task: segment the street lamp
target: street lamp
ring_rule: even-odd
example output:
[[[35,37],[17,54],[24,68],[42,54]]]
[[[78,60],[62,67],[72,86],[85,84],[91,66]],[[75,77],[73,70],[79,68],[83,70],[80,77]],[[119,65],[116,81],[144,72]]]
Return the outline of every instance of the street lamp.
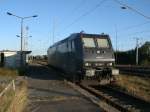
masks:
[[[121,9],[125,10],[128,9],[143,17],[149,20],[150,20],[150,16],[148,16],[136,9],[126,4],[125,4],[118,0],[114,0],[117,4],[121,5]],[[139,45],[138,40],[139,42],[139,38],[136,38],[136,65],[138,65],[139,61],[138,49]]]
[[[128,9],[124,6],[121,6],[121,9]]]
[[[118,4],[121,5],[121,9],[128,9],[136,13],[141,16],[142,16],[147,19],[150,20],[150,16],[148,16],[144,14],[138,10],[126,4],[125,4],[118,0],[112,0],[114,1]]]
[[[16,37],[21,37],[18,35],[16,35]],[[27,36],[31,38],[33,36]]]
[[[23,49],[21,48],[23,48],[22,43],[23,45],[23,25],[24,19],[26,19],[38,17],[38,15],[29,16],[25,17],[21,17],[13,14],[9,12],[7,12],[8,15],[17,17],[17,18],[21,19],[21,37],[20,35],[21,39],[21,43],[20,56],[20,64],[22,68],[23,62],[23,52],[22,54]],[[17,37],[18,37],[18,36],[17,35]]]

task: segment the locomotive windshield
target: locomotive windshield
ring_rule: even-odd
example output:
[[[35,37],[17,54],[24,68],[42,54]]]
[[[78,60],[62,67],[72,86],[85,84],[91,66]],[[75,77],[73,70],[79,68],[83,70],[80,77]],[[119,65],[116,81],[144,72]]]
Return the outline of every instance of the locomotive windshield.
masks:
[[[108,39],[102,38],[104,39],[100,38],[102,39],[99,38],[97,39],[98,47],[103,48],[109,48],[109,44]]]
[[[84,47],[96,47],[95,44],[95,43],[93,38],[82,38]]]

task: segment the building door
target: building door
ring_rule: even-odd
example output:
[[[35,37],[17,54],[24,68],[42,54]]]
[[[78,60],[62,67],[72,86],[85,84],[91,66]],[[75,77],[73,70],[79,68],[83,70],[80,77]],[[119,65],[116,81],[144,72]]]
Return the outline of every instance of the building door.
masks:
[[[4,53],[1,53],[0,56],[1,60],[0,58],[0,66],[2,66],[3,68],[4,64]]]

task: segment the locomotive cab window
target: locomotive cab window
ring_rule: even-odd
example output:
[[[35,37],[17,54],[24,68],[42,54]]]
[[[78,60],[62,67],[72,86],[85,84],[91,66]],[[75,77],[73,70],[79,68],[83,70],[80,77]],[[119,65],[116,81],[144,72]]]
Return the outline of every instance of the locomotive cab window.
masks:
[[[86,47],[96,47],[95,44],[95,42],[93,38],[82,38],[83,42],[83,46]]]
[[[102,38],[104,39],[99,39],[98,37],[97,41],[99,49],[100,48],[109,48],[109,44],[108,39]]]

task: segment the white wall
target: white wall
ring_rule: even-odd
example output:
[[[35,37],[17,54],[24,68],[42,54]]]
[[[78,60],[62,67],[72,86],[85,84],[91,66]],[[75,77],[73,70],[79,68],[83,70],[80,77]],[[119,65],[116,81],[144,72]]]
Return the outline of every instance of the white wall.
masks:
[[[20,52],[14,51],[4,51],[1,53],[4,53],[4,66],[7,67],[13,68],[20,67],[20,59],[21,55],[20,57]],[[23,63],[25,66],[26,62],[26,54],[23,53]]]
[[[16,64],[17,52],[4,52],[4,58],[5,56],[4,61],[5,64],[3,65],[6,67],[10,67],[14,68],[18,66]]]

